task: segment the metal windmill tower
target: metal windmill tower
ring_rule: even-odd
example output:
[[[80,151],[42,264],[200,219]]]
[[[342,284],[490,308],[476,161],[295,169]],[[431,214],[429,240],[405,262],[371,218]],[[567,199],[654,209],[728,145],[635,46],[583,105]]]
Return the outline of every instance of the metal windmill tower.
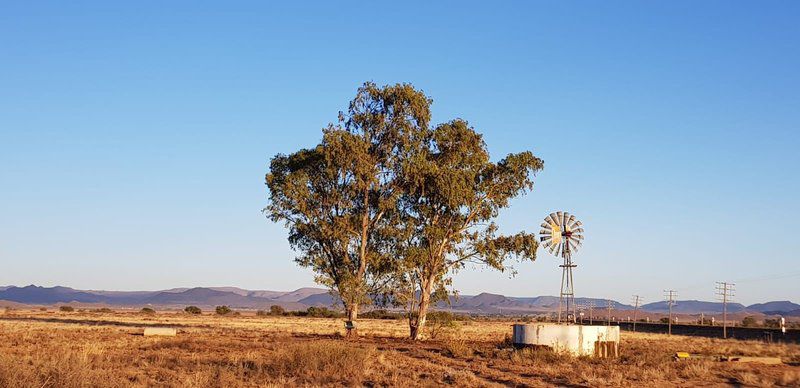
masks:
[[[567,313],[567,322],[575,323],[576,315],[576,308],[574,296],[574,284],[572,270],[576,266],[572,261],[572,255],[581,245],[584,238],[583,233],[582,223],[569,213],[558,211],[547,216],[541,225],[540,240],[545,248],[554,256],[563,258],[562,271],[561,290],[559,299],[558,322],[561,323],[563,311]]]

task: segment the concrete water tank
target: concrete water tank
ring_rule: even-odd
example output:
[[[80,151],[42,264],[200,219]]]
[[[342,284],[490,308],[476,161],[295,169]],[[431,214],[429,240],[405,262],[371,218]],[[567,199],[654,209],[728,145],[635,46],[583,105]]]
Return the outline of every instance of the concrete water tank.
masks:
[[[581,325],[570,325],[539,323],[531,324],[513,324],[513,342],[516,347],[533,346],[547,346],[558,352],[567,352],[576,356],[616,357],[618,353],[619,339],[619,326]]]

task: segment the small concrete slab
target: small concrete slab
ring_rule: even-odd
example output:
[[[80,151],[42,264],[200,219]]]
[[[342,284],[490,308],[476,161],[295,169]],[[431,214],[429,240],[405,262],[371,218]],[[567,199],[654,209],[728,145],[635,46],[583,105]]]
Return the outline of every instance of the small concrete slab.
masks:
[[[175,328],[157,327],[146,327],[143,334],[145,336],[177,336],[177,331]]]

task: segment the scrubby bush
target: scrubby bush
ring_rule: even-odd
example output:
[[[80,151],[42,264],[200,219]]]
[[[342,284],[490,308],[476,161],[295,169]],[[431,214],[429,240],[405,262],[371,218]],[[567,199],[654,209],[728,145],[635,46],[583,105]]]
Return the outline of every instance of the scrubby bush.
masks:
[[[748,316],[742,319],[742,326],[747,327],[752,327],[757,326],[757,322],[754,316]]]
[[[456,321],[456,317],[451,313],[444,311],[429,312],[427,317],[428,321],[428,332],[431,339],[435,339],[443,334],[456,330],[460,327]]]
[[[225,315],[229,314],[233,312],[230,308],[230,307],[224,305],[222,306],[216,306],[215,310],[216,314],[221,315]]]
[[[270,313],[264,310],[257,310],[256,312],[256,316],[263,317],[269,316],[270,314]]]
[[[283,307],[278,305],[273,305],[271,306],[270,307],[270,314],[273,315],[277,316],[284,315],[285,311]]]
[[[192,314],[201,314],[202,312],[202,311],[199,307],[195,306],[188,306],[183,310],[187,313]]]
[[[307,316],[314,317],[332,318],[341,317],[342,315],[341,313],[331,310],[325,307],[316,307],[312,306],[307,309],[306,314]]]
[[[98,313],[112,313],[113,311],[109,308],[97,308],[99,309],[94,309],[93,312]]]
[[[75,309],[71,306],[60,306],[59,309],[60,311],[65,312],[73,312],[74,310]]]
[[[373,310],[360,314],[358,318],[373,319],[403,319],[405,318],[403,314],[394,312],[390,312],[386,310],[382,309]]]
[[[141,313],[150,315],[155,314],[155,310],[149,307],[145,307],[141,309],[140,312]]]

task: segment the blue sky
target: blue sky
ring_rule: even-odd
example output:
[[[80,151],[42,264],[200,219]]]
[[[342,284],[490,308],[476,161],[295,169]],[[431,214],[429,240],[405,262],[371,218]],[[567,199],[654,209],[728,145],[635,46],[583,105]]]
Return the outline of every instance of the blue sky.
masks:
[[[463,117],[483,133],[493,157],[530,149],[547,162],[533,192],[514,201],[498,220],[504,231],[535,230],[546,213],[563,209],[575,214],[586,223],[586,247],[576,255],[576,293],[628,301],[632,293],[656,302],[664,289],[676,289],[680,298],[713,299],[714,281],[737,281],[737,301],[748,303],[771,299],[800,299],[799,237],[792,235],[799,215],[800,159],[800,5],[796,2],[677,2],[394,2],[390,4],[328,2],[297,4],[186,2],[2,2],[0,12],[0,284],[62,285],[96,289],[142,289],[221,285],[283,290],[313,285],[313,274],[294,265],[283,226],[269,223],[260,212],[268,197],[262,180],[270,157],[315,144],[363,81],[412,83],[434,98],[434,122]],[[514,295],[557,294],[560,280],[557,260],[542,252],[536,262],[518,264],[516,277],[477,268],[457,274],[455,285],[465,294],[486,291]]]

